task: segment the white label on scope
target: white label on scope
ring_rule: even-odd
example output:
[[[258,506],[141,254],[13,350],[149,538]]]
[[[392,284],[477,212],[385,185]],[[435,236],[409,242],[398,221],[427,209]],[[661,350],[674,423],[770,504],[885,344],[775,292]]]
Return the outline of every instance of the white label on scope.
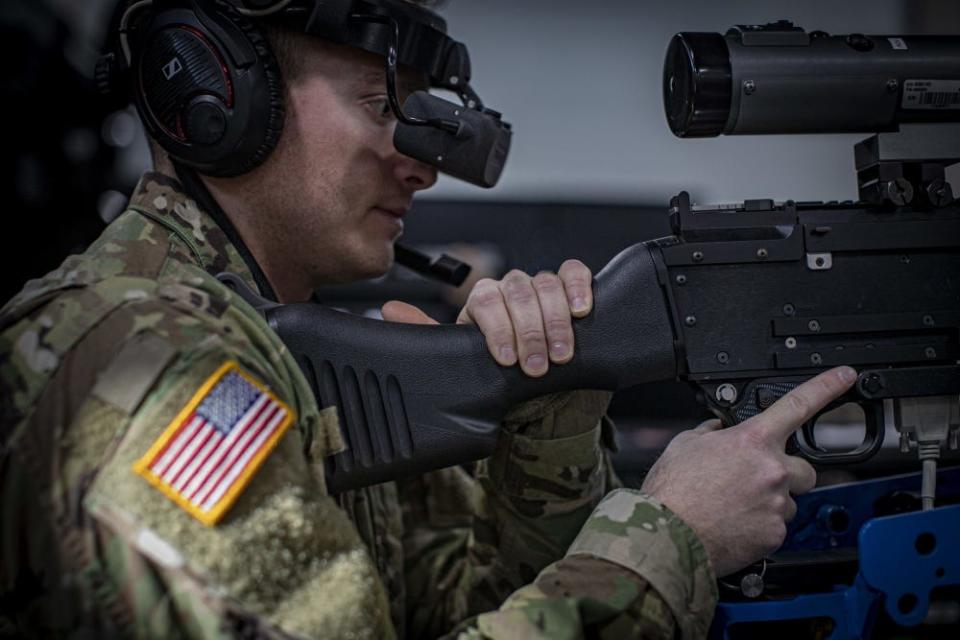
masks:
[[[954,80],[905,80],[902,104],[902,108],[907,109],[960,109],[960,81]]]
[[[906,42],[901,38],[887,38],[893,50],[907,50],[908,48]]]

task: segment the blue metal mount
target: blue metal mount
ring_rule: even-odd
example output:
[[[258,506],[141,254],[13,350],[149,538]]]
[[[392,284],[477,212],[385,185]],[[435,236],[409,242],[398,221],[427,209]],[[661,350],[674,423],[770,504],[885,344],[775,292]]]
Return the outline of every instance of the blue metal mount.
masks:
[[[832,640],[853,640],[869,637],[881,605],[896,624],[908,627],[921,623],[927,614],[931,592],[934,588],[960,584],[960,503],[928,510],[875,517],[879,505],[901,496],[919,493],[921,480],[918,473],[821,488],[797,498],[798,512],[790,527],[784,544],[779,551],[814,551],[856,546],[859,570],[852,584],[838,584],[823,592],[739,602],[723,602],[718,605],[710,634],[711,639],[737,638],[736,630],[762,623],[822,619],[831,620],[822,637]],[[960,467],[940,470],[937,480],[937,500],[946,503],[960,502]]]

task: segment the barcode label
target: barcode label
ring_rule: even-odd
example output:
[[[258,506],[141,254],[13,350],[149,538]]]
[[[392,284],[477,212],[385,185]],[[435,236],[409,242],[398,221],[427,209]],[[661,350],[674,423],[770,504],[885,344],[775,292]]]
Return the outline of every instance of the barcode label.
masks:
[[[944,107],[952,105],[960,104],[960,93],[934,92],[928,92],[923,94],[920,101],[923,106]]]
[[[904,90],[902,102],[902,108],[907,109],[960,109],[960,81],[948,80],[907,80],[904,84]]]

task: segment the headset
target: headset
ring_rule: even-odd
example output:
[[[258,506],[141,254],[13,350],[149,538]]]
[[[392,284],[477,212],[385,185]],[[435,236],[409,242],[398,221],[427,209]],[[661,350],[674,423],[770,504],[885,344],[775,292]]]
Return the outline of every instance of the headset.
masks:
[[[437,13],[401,0],[121,0],[114,10],[108,42],[95,70],[100,91],[123,101],[132,98],[148,133],[177,162],[204,175],[220,177],[240,176],[260,165],[276,146],[284,123],[284,80],[261,26],[267,21],[336,43],[349,45],[384,56],[389,106],[398,120],[393,142],[398,150],[455,177],[483,187],[494,187],[502,171],[510,147],[511,129],[498,112],[486,108],[470,86],[470,60],[465,46],[446,35],[446,23]],[[427,74],[431,87],[452,91],[461,99],[459,105],[424,91],[414,92],[401,107],[397,94],[396,79],[400,64]]]

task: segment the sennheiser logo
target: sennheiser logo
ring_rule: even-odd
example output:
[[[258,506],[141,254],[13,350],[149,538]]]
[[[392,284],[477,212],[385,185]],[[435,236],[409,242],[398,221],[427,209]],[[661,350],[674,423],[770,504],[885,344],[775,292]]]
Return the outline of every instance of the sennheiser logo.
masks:
[[[162,67],[162,71],[167,81],[171,80],[184,68],[179,57],[173,57],[167,64]]]

